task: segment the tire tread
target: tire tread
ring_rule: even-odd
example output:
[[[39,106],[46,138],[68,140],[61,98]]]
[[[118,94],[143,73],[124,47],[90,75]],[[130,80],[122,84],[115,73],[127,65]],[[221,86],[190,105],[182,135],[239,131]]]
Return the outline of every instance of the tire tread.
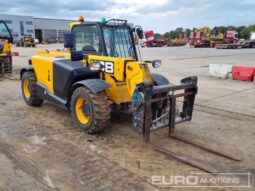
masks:
[[[110,103],[106,94],[104,93],[106,92],[102,92],[95,94],[90,90],[86,87],[83,86],[78,88],[73,92],[73,94],[71,98],[71,105],[74,104],[74,101],[76,97],[84,92],[90,97],[93,103],[94,113],[94,121],[91,126],[87,129],[84,129],[84,131],[91,134],[98,133],[102,131],[106,128],[108,127],[110,121],[111,113]],[[72,116],[75,123],[76,124],[77,124],[75,114],[74,108],[75,107],[71,106]]]

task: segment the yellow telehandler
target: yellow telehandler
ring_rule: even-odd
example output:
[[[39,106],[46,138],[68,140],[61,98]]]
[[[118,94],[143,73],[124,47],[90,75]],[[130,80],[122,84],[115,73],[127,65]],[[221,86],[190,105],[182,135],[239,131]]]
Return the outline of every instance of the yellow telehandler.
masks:
[[[143,61],[139,60],[139,53],[134,41],[134,34],[143,40],[143,29],[139,26],[132,28],[128,24],[126,20],[114,19],[108,20],[104,19],[100,22],[94,22],[86,21],[81,17],[79,22],[71,23],[71,33],[64,36],[64,47],[71,51],[39,51],[29,62],[29,66],[21,70],[20,74],[23,97],[26,103],[31,106],[40,106],[44,100],[52,102],[71,111],[72,118],[76,126],[88,133],[97,133],[107,128],[110,120],[112,110],[116,108],[128,108],[132,110],[133,114],[133,128],[137,133],[142,135],[145,145],[150,148],[154,149],[185,163],[209,172],[215,172],[218,170],[209,165],[190,158],[178,155],[168,150],[158,147],[150,142],[150,132],[164,127],[168,127],[170,136],[193,145],[236,160],[240,160],[225,153],[209,149],[190,140],[184,137],[177,136],[173,133],[175,124],[191,120],[195,98],[197,91],[197,77],[193,76],[182,79],[180,85],[175,85],[169,82],[167,78],[160,74],[151,73],[149,69],[149,64],[156,68],[161,65],[161,60],[147,61]],[[183,96],[183,104],[182,111],[176,110],[176,99]]]
[[[16,41],[15,45],[18,47],[36,47],[35,39],[33,38],[31,34],[25,34],[20,40]]]
[[[12,56],[11,51],[13,40],[12,34],[11,33],[8,27],[5,22],[0,20],[0,75],[3,75],[12,73]]]

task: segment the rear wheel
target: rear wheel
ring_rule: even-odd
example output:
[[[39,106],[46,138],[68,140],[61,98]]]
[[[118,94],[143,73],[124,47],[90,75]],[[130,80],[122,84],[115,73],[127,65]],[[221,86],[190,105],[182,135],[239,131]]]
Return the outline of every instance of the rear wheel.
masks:
[[[23,73],[21,83],[22,93],[24,100],[28,105],[33,106],[40,106],[42,104],[43,100],[39,98],[36,92],[36,77],[34,72],[32,71],[28,71]]]
[[[75,125],[88,133],[97,133],[105,129],[108,125],[110,121],[111,111],[109,102],[105,92],[102,92],[95,94],[85,87],[79,87],[74,91],[72,96],[70,106],[71,104],[71,112]]]

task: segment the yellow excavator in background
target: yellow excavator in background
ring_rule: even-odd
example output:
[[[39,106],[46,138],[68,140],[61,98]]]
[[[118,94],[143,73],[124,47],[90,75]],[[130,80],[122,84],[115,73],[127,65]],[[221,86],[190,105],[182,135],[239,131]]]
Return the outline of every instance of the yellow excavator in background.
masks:
[[[211,29],[208,27],[205,27],[195,30],[194,47],[210,47],[210,41],[211,33]]]
[[[208,27],[204,27],[199,29],[195,32],[202,32],[203,33],[202,38],[207,39],[209,39],[211,36],[211,29]]]
[[[213,28],[211,32],[210,47],[214,47],[218,44],[219,44],[223,43],[225,35],[223,33],[219,32],[219,31],[216,27],[214,28]]]
[[[12,34],[11,33],[8,27],[4,21],[0,20],[0,75],[3,75],[12,73],[12,56],[11,51],[13,40]]]

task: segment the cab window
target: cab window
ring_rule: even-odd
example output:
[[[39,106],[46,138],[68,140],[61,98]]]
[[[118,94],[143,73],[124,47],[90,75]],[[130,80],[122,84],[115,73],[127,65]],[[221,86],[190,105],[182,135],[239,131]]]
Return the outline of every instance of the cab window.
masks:
[[[0,36],[6,38],[10,38],[11,36],[11,35],[8,30],[6,26],[3,22],[0,22]]]
[[[97,26],[93,25],[82,26],[81,24],[81,26],[77,26],[73,28],[73,32],[75,40],[75,51],[82,51],[83,54],[91,54],[102,55],[103,53],[102,43],[101,42],[98,29]]]

